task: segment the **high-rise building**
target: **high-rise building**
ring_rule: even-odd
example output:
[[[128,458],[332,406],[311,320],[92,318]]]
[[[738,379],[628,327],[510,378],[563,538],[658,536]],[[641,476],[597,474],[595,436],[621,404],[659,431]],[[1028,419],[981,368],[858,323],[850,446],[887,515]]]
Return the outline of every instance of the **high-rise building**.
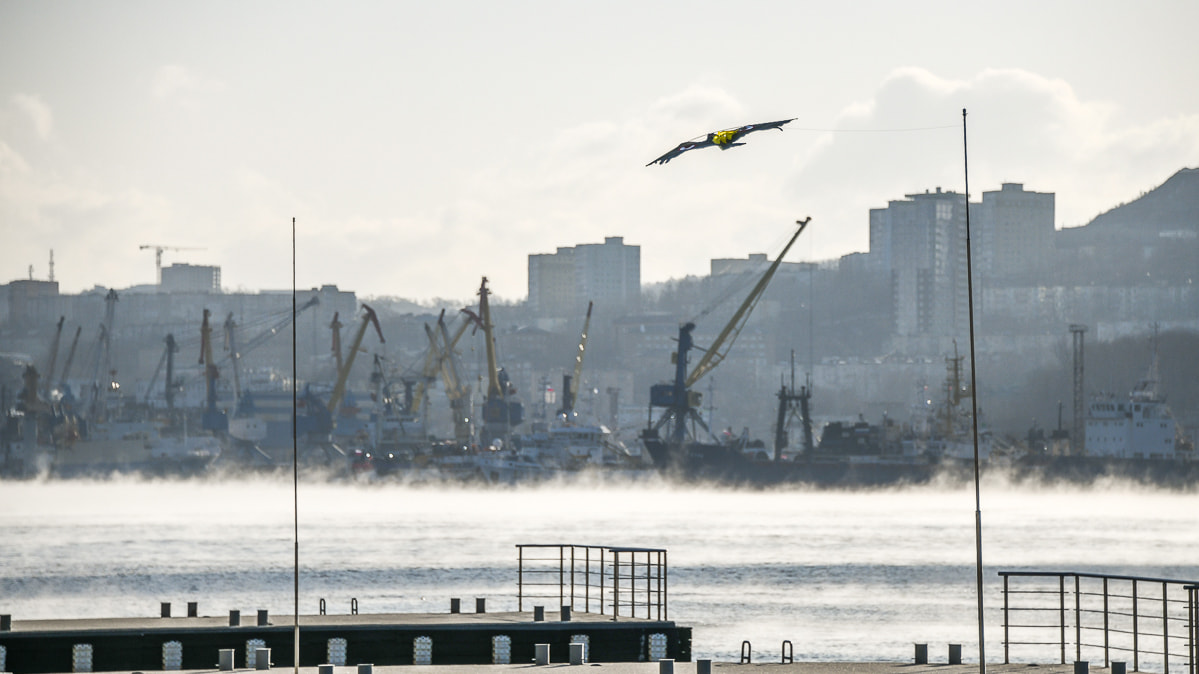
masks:
[[[635,309],[640,304],[640,247],[623,244],[623,237],[606,237],[603,244],[583,244],[573,247],[560,247],[555,254],[533,254],[529,256],[528,291],[529,305],[544,315],[563,316],[583,311],[590,300],[601,306],[618,307],[626,311]]]
[[[893,298],[894,333],[897,338],[928,338],[937,342],[963,335],[968,331],[967,283],[965,221],[967,204],[965,195],[937,188],[935,193],[908,194],[905,200],[890,201],[886,209],[872,209],[870,213],[871,257],[878,255],[877,266],[890,272]]]
[[[184,263],[175,263],[168,267],[162,268],[160,290],[164,292],[180,292],[184,291],[207,292],[220,292],[220,266],[191,265]]]
[[[971,213],[978,216],[971,221],[975,269],[983,276],[1009,283],[1037,285],[1050,262],[1053,244],[1055,194],[1025,191],[1020,183],[1003,183],[999,191],[983,192],[981,203],[973,206]]]

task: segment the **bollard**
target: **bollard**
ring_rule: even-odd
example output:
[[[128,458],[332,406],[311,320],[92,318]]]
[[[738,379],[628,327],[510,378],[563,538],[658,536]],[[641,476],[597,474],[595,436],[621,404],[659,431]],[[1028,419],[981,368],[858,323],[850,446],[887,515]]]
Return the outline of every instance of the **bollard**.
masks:
[[[357,674],[373,674],[373,664],[357,664]]]
[[[570,665],[583,665],[586,661],[586,644],[579,642],[572,642],[570,645]]]
[[[450,598],[450,614],[457,614],[461,612],[461,602],[460,598]]]
[[[948,664],[954,665],[958,665],[962,664],[961,648],[961,644],[949,644],[948,649]]]
[[[1126,674],[1126,662],[1122,661],[1113,661],[1110,668],[1111,670],[1111,674]]]
[[[711,674],[712,670],[712,659],[698,659],[696,662],[696,674]]]
[[[161,602],[160,609],[160,616],[163,618],[171,618],[171,602]]]
[[[928,664],[928,647],[926,643],[917,643],[915,646],[915,664],[919,664],[921,665]]]
[[[11,614],[0,614],[0,631],[11,631]]]
[[[187,613],[188,617],[198,617],[198,602],[192,601],[187,603]]]
[[[535,665],[544,666],[550,663],[550,644],[535,644]]]
[[[257,626],[264,626],[269,625],[269,615],[268,610],[264,609],[259,609],[257,612]]]
[[[476,613],[486,613],[486,598],[476,598]]]
[[[335,665],[330,664],[318,664],[318,674],[334,674]]]
[[[674,674],[674,659],[661,659],[658,661],[659,665],[659,674]]]
[[[271,648],[257,648],[255,652],[256,656],[255,663],[255,670],[269,670],[271,666],[270,658]]]
[[[1074,674],[1089,674],[1089,661],[1074,661]]]
[[[571,621],[571,614],[572,610],[570,605],[561,605],[560,620],[566,622]]]
[[[235,649],[220,649],[218,652],[219,657],[218,662],[218,667],[220,671],[232,671],[234,668],[234,659]]]
[[[534,621],[539,622],[544,621],[544,606],[534,606]]]

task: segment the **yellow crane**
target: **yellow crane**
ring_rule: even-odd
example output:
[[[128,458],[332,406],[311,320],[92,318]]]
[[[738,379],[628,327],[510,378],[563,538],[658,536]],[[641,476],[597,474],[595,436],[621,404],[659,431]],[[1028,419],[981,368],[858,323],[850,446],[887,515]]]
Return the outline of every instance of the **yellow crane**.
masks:
[[[347,380],[351,371],[357,354],[360,350],[368,325],[373,324],[379,337],[381,344],[385,342],[377,317],[373,309],[367,305],[362,304],[363,314],[361,322],[350,345],[343,367],[339,373],[334,389],[326,406],[330,413],[335,414],[345,393]]]
[[[498,439],[506,439],[510,428],[519,424],[523,419],[523,408],[518,401],[509,399],[514,392],[506,374],[498,365],[494,332],[494,326],[491,319],[489,297],[490,292],[487,287],[487,278],[483,277],[479,293],[480,297],[480,305],[479,318],[484,331],[488,376],[488,387],[482,410],[484,422],[482,444],[487,445]]]
[[[656,435],[657,429],[669,421],[673,422],[670,440],[676,444],[682,444],[686,435],[686,422],[691,419],[706,429],[706,425],[694,410],[701,404],[701,394],[690,389],[695,383],[719,364],[725,357],[788,251],[806,227],[811,218],[797,221],[798,228],[781,252],[762,276],[731,318],[691,371],[687,370],[689,352],[694,346],[691,333],[696,326],[692,321],[680,326],[678,341],[678,350],[675,356],[675,377],[673,383],[656,384],[651,387],[650,407],[662,407],[665,411],[650,431]]]
[[[564,416],[569,423],[574,413],[573,409],[581,383],[582,369],[588,336],[589,324],[592,315],[593,303],[589,301],[579,343],[577,349],[574,368],[572,377],[564,377],[563,388],[563,404],[558,413]]]

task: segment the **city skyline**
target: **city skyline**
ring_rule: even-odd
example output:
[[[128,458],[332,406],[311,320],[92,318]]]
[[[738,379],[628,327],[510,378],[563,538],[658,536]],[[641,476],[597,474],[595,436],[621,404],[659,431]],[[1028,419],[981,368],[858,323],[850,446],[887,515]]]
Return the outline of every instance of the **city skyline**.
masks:
[[[1157,186],[1181,168],[1199,166],[1199,92],[1186,85],[1199,75],[1187,30],[1199,17],[1193,3],[1007,5],[1003,10],[926,1],[896,6],[879,2],[848,9],[768,1],[726,23],[723,5],[631,4],[597,10],[536,3],[497,12],[483,2],[412,8],[372,2],[342,7],[265,2],[231,7],[189,2],[166,5],[9,2],[0,7],[0,273],[3,281],[47,277],[50,249],[63,292],[154,283],[154,253],[143,245],[204,249],[166,253],[162,262],[220,266],[228,289],[267,290],[291,286],[291,217],[297,218],[297,285],[303,289],[333,282],[367,296],[469,298],[486,275],[498,299],[521,299],[527,290],[526,256],[617,235],[642,248],[643,284],[706,273],[710,260],[775,250],[798,218],[814,218],[790,260],[817,261],[868,250],[869,210],[925,188],[963,191],[962,108],[969,110],[971,201],[1009,181],[1057,195],[1055,229],[1077,226]],[[730,152],[687,153],[665,167],[643,165],[680,140],[716,128],[793,117],[797,121]]]

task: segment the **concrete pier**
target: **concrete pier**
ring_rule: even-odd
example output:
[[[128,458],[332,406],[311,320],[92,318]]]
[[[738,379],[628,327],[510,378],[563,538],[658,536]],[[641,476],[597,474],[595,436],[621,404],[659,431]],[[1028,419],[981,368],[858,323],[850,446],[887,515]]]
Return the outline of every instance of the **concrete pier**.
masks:
[[[490,666],[494,662],[493,637],[506,636],[510,645],[508,662],[530,666],[534,661],[536,644],[548,644],[550,663],[570,662],[570,644],[579,635],[587,636],[589,661],[610,663],[647,661],[649,642],[666,642],[666,656],[685,663],[691,656],[691,629],[668,621],[631,618],[612,619],[611,615],[575,613],[565,622],[559,612],[545,611],[543,621],[535,621],[532,612],[493,613],[300,615],[300,667],[317,674],[317,666],[330,663],[331,642],[354,659],[340,666],[373,663],[376,674],[392,666],[405,666],[404,673],[424,665]],[[216,669],[220,651],[233,651],[232,670],[253,668],[246,663],[248,647],[270,649],[273,669],[294,671],[294,617],[277,615],[265,625],[231,620],[227,616],[50,620],[13,620],[11,631],[0,633],[0,646],[5,647],[7,671],[17,674],[52,674],[76,671],[71,656],[77,645],[88,645],[93,672],[162,671],[168,642],[180,671]]]

